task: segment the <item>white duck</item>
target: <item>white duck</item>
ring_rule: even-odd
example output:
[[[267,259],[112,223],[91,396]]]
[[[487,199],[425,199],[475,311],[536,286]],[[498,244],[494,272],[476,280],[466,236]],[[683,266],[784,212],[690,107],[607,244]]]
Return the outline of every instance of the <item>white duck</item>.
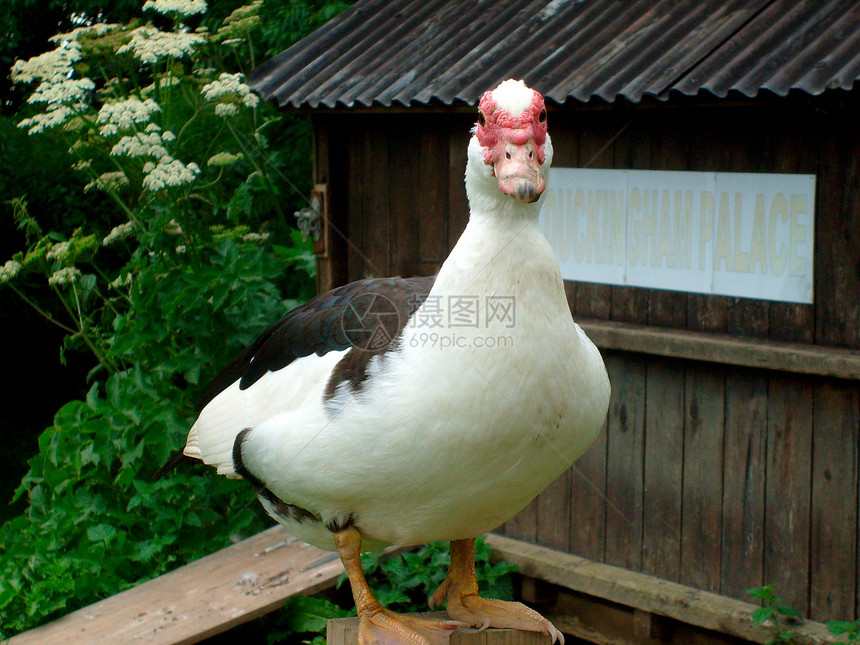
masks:
[[[601,430],[611,390],[600,354],[571,317],[557,260],[538,226],[539,200],[552,157],[543,97],[520,81],[509,80],[483,95],[469,147],[465,179],[471,211],[468,226],[435,278],[362,280],[321,295],[289,314],[260,337],[211,385],[207,403],[190,431],[183,455],[217,467],[218,473],[250,480],[267,512],[294,535],[320,548],[337,550],[345,566],[358,610],[361,643],[443,643],[459,624],[516,628],[562,636],[545,618],[520,604],[479,598],[474,568],[474,538],[498,526],[519,511],[584,452]],[[395,614],[381,607],[368,587],[361,568],[360,550],[393,544],[412,545],[434,540],[450,540],[452,559],[447,579],[431,599],[431,606],[448,600],[447,613],[454,621],[431,621]]]

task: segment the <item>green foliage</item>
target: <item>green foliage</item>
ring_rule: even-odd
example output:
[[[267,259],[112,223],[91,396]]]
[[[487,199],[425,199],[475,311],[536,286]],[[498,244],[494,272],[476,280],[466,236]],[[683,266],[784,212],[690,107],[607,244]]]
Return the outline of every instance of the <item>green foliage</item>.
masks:
[[[198,272],[157,259],[136,274],[141,286],[130,295],[135,304],[127,313],[114,319],[118,329],[111,358],[128,358],[129,365],[94,383],[85,401],[71,401],[57,413],[54,424],[39,437],[40,453],[29,461],[30,470],[16,494],[29,497],[27,513],[8,522],[0,530],[0,600],[5,632],[22,630],[53,615],[90,602],[228,544],[231,534],[248,535],[264,526],[252,512],[242,512],[250,497],[246,488],[206,473],[176,475],[154,483],[147,478],[183,440],[193,413],[190,383],[200,383],[201,361],[214,355],[217,343],[206,321],[221,319],[220,330],[240,336],[252,333],[229,315],[241,316],[242,306],[255,316],[275,315],[280,303],[272,286],[264,283],[277,272],[276,263],[257,249],[241,254],[235,241],[229,239],[215,245],[209,272]],[[261,329],[261,321],[250,320],[252,328]],[[248,308],[252,297],[259,307]]]
[[[293,0],[283,3],[273,3],[266,8],[262,28],[262,36],[261,41],[268,46],[263,53],[264,57],[268,58],[278,54],[284,49],[300,39],[308,32],[316,29],[353,4],[355,0]]]
[[[860,619],[853,621],[841,621],[837,620],[829,621],[826,624],[827,629],[833,634],[838,636],[843,635],[847,636],[847,643],[856,643],[860,642]]]
[[[793,642],[793,627],[801,623],[803,619],[799,611],[792,607],[781,603],[780,597],[776,594],[773,586],[766,585],[748,590],[747,593],[760,602],[762,606],[754,611],[752,617],[755,625],[763,625],[769,622],[775,629],[775,637],[766,645],[776,645]]]
[[[302,191],[310,177],[307,123],[280,114],[248,93],[241,74],[251,68],[261,21],[252,18],[262,8],[258,2],[223,23],[195,32],[178,16],[146,14],[152,20],[105,26],[87,25],[58,39],[54,53],[16,65],[12,78],[30,89],[30,102],[18,119],[51,154],[51,172],[68,187],[69,195],[52,204],[39,195],[6,194],[24,245],[0,269],[0,283],[65,333],[63,352],[88,352],[93,358],[86,398],[65,403],[39,438],[38,450],[14,496],[27,510],[0,526],[0,638],[25,630],[229,544],[231,540],[258,531],[266,524],[247,486],[201,470],[177,473],[154,483],[149,477],[183,441],[195,414],[195,403],[205,383],[245,345],[293,305],[311,296],[313,260],[308,247],[290,226],[289,213],[303,204]],[[134,38],[169,41],[174,47],[167,53]],[[77,208],[64,210],[58,205],[77,201]],[[50,388],[50,383],[35,382],[32,389]]]
[[[327,620],[346,617],[354,613],[348,607],[344,607],[321,595],[314,596],[294,596],[287,599],[281,609],[266,624],[265,631],[267,642],[271,645],[287,642],[307,642],[324,644]],[[231,641],[248,639],[236,634],[230,634]]]
[[[446,577],[450,556],[446,543],[436,542],[427,545],[416,551],[405,552],[395,557],[388,558],[382,553],[363,553],[362,561],[365,572],[377,597],[384,606],[399,612],[426,611],[428,598],[439,586]],[[492,564],[489,558],[490,548],[483,539],[478,539],[475,549],[476,571],[482,595],[486,597],[510,600],[514,594],[511,573],[517,569],[515,565],[502,562]],[[346,580],[345,575],[340,580],[341,585]]]
[[[756,625],[771,624],[775,629],[775,637],[766,645],[777,645],[785,643],[792,643],[794,637],[793,628],[804,621],[800,612],[795,608],[782,603],[773,586],[765,585],[746,591],[755,599],[760,601],[762,606],[756,609],[752,615],[753,620]],[[839,636],[843,635],[847,636],[846,643],[860,643],[860,620],[850,621],[831,620],[825,623],[826,628],[834,635]]]

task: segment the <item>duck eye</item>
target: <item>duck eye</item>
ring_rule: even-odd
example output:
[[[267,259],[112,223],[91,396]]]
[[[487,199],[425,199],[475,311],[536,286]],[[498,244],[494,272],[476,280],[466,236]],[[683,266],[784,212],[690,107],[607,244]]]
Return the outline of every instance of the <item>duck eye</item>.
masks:
[[[547,112],[545,108],[544,107],[539,114],[539,121],[541,124],[545,124],[547,120]]]
[[[485,116],[482,111],[479,111],[478,116],[478,121],[481,127],[487,126],[486,125],[486,120]]]

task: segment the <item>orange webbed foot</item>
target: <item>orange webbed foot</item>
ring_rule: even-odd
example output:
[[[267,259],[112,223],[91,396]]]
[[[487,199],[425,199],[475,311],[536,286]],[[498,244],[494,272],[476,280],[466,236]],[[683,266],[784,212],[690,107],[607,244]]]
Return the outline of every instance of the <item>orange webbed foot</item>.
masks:
[[[359,623],[359,645],[448,645],[451,634],[460,627],[464,627],[465,623],[436,619],[419,618],[414,616],[399,614],[386,609],[381,609],[375,613],[360,616]]]
[[[448,576],[428,600],[431,608],[440,606],[447,598],[448,602],[446,610],[450,618],[484,630],[489,627],[515,629],[544,633],[552,639],[552,643],[558,642],[564,645],[564,637],[554,625],[537,612],[520,603],[493,599],[486,599],[479,596],[474,560],[474,539],[451,541],[451,564]]]
[[[483,598],[476,595],[461,595],[448,598],[447,614],[452,618],[483,630],[489,627],[514,629],[544,633],[552,639],[552,643],[558,642],[564,645],[564,637],[548,620],[522,603]]]

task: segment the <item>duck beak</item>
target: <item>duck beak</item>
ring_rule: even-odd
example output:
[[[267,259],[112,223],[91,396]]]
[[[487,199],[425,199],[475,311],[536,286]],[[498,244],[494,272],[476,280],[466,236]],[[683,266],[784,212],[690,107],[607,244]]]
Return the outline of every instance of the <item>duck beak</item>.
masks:
[[[501,146],[493,165],[494,173],[498,181],[499,189],[504,193],[521,201],[531,203],[536,202],[547,187],[542,175],[535,144],[532,140],[522,145],[518,145],[508,142]]]

